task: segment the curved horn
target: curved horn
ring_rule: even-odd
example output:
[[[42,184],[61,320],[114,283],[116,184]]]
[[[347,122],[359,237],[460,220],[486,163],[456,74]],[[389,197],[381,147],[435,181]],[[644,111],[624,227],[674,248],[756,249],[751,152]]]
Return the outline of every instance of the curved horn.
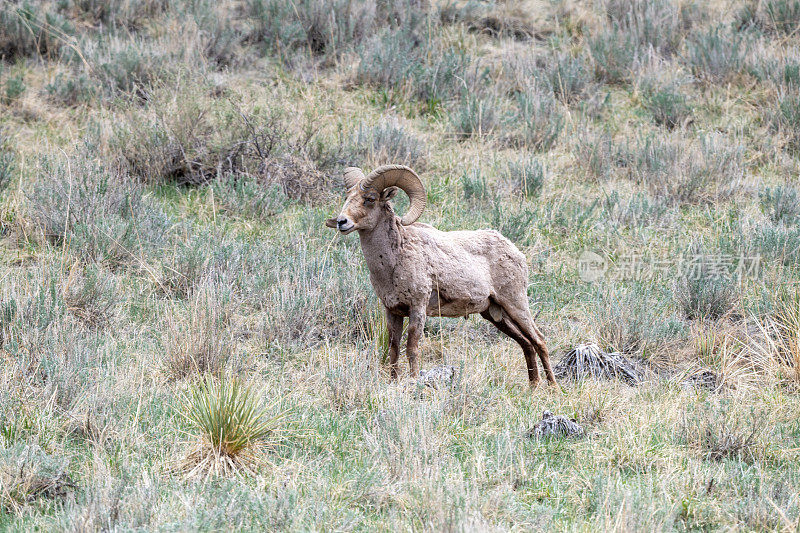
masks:
[[[356,186],[360,182],[365,178],[363,171],[359,168],[355,167],[347,167],[344,171],[344,181],[346,189],[349,190]]]
[[[426,207],[426,194],[424,186],[418,175],[410,168],[400,165],[383,165],[371,172],[360,184],[362,190],[370,187],[374,188],[380,192],[389,187],[395,186],[403,190],[409,196],[410,204],[408,211],[401,220],[402,225],[410,225],[420,217]]]

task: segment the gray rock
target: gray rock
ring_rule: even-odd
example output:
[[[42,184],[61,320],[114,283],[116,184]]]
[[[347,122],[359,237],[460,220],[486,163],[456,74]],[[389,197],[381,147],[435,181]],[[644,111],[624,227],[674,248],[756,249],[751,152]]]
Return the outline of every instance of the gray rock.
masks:
[[[550,411],[545,410],[541,421],[532,428],[527,431],[527,436],[532,438],[539,439],[550,437],[582,437],[585,433],[583,427],[578,424],[574,419],[570,419],[562,415],[553,415]]]
[[[436,389],[443,385],[449,385],[453,380],[456,374],[456,370],[454,366],[450,365],[441,365],[427,370],[420,371],[418,382],[419,385],[426,386]]]

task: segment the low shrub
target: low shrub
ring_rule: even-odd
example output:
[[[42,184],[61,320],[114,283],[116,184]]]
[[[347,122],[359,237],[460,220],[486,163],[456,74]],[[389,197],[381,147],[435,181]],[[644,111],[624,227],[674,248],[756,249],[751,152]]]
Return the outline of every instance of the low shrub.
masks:
[[[670,219],[670,209],[662,202],[654,201],[645,193],[638,193],[624,200],[617,191],[612,191],[603,202],[603,206],[607,219],[617,226],[623,226],[634,229],[638,229],[660,225]]]
[[[687,102],[687,98],[673,85],[667,85],[660,87],[651,86],[646,84],[642,89],[643,103],[644,107],[648,110],[656,124],[672,129],[685,123],[692,113],[692,109]]]
[[[737,460],[749,463],[756,460],[760,440],[758,436],[763,434],[765,429],[754,413],[749,417],[733,416],[731,406],[706,406],[699,411],[695,410],[691,411],[686,414],[680,428],[679,440],[705,460],[712,461]]]
[[[617,36],[629,35],[638,48],[645,48],[650,47],[663,57],[668,58],[674,55],[679,49],[687,32],[701,16],[696,4],[689,2],[681,4],[677,4],[667,0],[648,1],[644,0],[611,0],[605,6],[606,16],[616,31]]]
[[[510,114],[506,120],[508,127],[516,131],[509,135],[509,140],[512,145],[520,147],[528,147],[538,151],[546,151],[553,147],[563,129],[565,120],[551,91],[545,90],[538,84],[530,85],[525,91],[517,93],[514,112]]]
[[[458,102],[450,114],[450,123],[453,135],[457,138],[462,139],[473,137],[481,138],[491,136],[500,124],[502,115],[501,104],[498,98],[490,95],[482,97],[466,92]]]
[[[688,51],[685,60],[695,76],[709,83],[719,84],[731,80],[733,76],[744,71],[748,42],[741,33],[729,33],[719,26],[711,29],[704,33],[695,34],[689,41],[687,47]]]
[[[50,100],[57,104],[73,107],[74,106],[91,103],[97,94],[97,87],[93,81],[85,75],[81,74],[75,75],[67,73],[59,73],[52,82],[45,85],[45,90]]]
[[[22,73],[19,73],[15,75],[8,77],[5,82],[3,87],[2,102],[8,105],[19,99],[24,94],[26,87]]]
[[[381,119],[377,125],[369,127],[362,123],[354,133],[346,152],[351,161],[349,165],[356,166],[373,167],[383,164],[404,164],[418,171],[425,170],[427,155],[427,149],[424,141],[408,129],[404,127],[395,119],[387,117]]]
[[[800,28],[800,0],[768,0],[760,2],[748,1],[739,11],[734,25],[741,30],[750,27],[754,27],[769,34],[788,35],[794,35]]]
[[[781,224],[775,225],[769,224],[755,226],[748,231],[748,234],[743,236],[743,240],[749,243],[751,247],[767,258],[788,267],[794,267],[800,259],[800,228],[794,225],[788,226]]]
[[[616,150],[616,161],[634,181],[647,185],[651,192],[669,204],[676,205],[706,202],[731,196],[743,178],[744,170],[744,158],[743,147],[737,143],[732,143],[719,135],[708,135],[700,138],[700,142],[688,142],[674,135],[666,137],[648,135],[622,145]]]
[[[635,285],[629,289],[600,286],[596,295],[596,302],[592,309],[591,321],[599,346],[609,352],[617,351],[626,354],[650,357],[665,349],[682,334],[682,327],[679,321],[664,303],[663,297],[640,285]]]
[[[246,5],[246,12],[256,23],[254,39],[288,63],[292,61],[292,55],[299,50],[314,56],[324,56],[335,61],[343,52],[351,50],[385,27],[414,29],[427,17],[428,9],[425,3],[418,0],[391,0],[377,5],[366,1],[336,0],[329,2],[318,0],[303,0],[290,4],[277,0],[249,0]]]
[[[445,46],[434,36],[416,32],[405,27],[384,30],[368,41],[359,50],[360,61],[357,68],[355,79],[357,83],[372,85],[389,91],[389,100],[400,100],[413,98],[421,101],[428,112],[435,112],[446,102],[458,96],[464,89],[466,83],[470,88],[475,85],[474,78],[482,76],[480,71],[470,71],[473,60],[464,49]]]
[[[0,60],[11,62],[28,57],[46,56],[57,59],[66,39],[74,35],[74,28],[71,23],[55,11],[43,9],[50,3],[42,2],[32,4],[24,0],[9,0],[0,5]]]
[[[573,151],[579,167],[589,177],[596,180],[602,180],[608,178],[613,171],[615,160],[615,147],[611,135],[607,132],[589,128],[580,128],[575,138]]]
[[[211,182],[210,186],[213,191],[215,201],[219,203],[225,212],[253,220],[265,221],[283,212],[288,204],[288,199],[282,187],[276,183],[264,183],[254,176],[246,174],[237,174],[229,173]]]
[[[526,246],[533,242],[536,236],[534,231],[537,214],[535,210],[525,205],[519,204],[511,208],[502,202],[498,196],[494,196],[492,203],[491,209],[486,217],[490,223],[489,226],[499,231],[504,236],[519,246]]]
[[[4,128],[0,128],[0,196],[13,180],[16,172],[16,156],[7,132]]]
[[[782,223],[786,225],[792,225],[797,223],[800,216],[800,197],[796,188],[790,185],[780,185],[773,188],[767,188],[759,193],[760,204],[762,209],[772,222],[774,224]]]
[[[474,168],[463,172],[461,178],[461,187],[464,198],[468,201],[485,201],[491,198],[489,187],[485,176],[479,168]]]
[[[229,102],[217,101],[199,86],[194,84],[180,88],[176,96],[173,87],[165,86],[151,93],[147,105],[142,109],[131,109],[125,119],[117,124],[111,144],[120,157],[123,165],[133,175],[148,183],[171,181],[183,184],[199,184],[221,175],[243,171],[256,172],[286,139],[282,123],[270,116],[247,116]]]
[[[607,31],[591,38],[588,43],[588,47],[592,60],[595,80],[610,84],[621,84],[630,82],[645,60],[646,49],[641,49],[630,34],[616,27],[611,31]]]
[[[26,194],[28,215],[45,239],[50,243],[68,248],[70,252],[85,261],[104,263],[111,267],[127,264],[136,264],[138,252],[156,247],[164,238],[169,221],[165,214],[148,199],[140,186],[118,170],[93,159],[79,149],[78,153],[67,158],[43,158],[39,174]]]
[[[82,271],[74,268],[68,277],[64,291],[64,300],[67,310],[74,315],[86,325],[91,328],[99,328],[108,324],[113,320],[120,297],[119,287],[116,282],[115,278],[95,265],[91,265]]]
[[[510,187],[513,194],[522,196],[527,199],[533,199],[541,195],[544,187],[546,176],[546,170],[544,165],[540,159],[533,157],[528,157],[518,160],[510,161],[502,178]]]
[[[685,318],[692,320],[717,320],[727,315],[734,307],[737,298],[736,281],[733,277],[733,265],[729,265],[716,255],[703,253],[702,248],[698,245],[693,245],[685,255],[682,271],[674,286],[674,297]]]
[[[544,68],[540,71],[538,78],[548,84],[556,98],[565,103],[570,103],[578,100],[588,88],[590,80],[590,73],[585,60],[582,56],[576,56],[563,52],[556,52],[547,57]]]
[[[800,90],[786,90],[781,93],[778,98],[772,115],[771,124],[771,130],[777,133],[781,133],[785,136],[788,150],[793,154],[800,153]]]
[[[0,447],[0,512],[21,515],[30,505],[48,500],[63,499],[77,488],[75,483],[67,473],[68,462],[66,458],[48,454],[37,445],[27,445],[17,444],[9,447]]]

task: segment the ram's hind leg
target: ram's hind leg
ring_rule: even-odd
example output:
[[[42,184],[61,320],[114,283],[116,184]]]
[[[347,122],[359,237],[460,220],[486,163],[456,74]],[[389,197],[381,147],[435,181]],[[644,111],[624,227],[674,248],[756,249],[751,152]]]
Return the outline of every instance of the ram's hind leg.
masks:
[[[533,318],[527,305],[526,297],[524,303],[517,305],[507,302],[501,304],[505,313],[521,332],[531,343],[540,357],[547,380],[551,384],[557,384],[550,363],[549,353],[544,340],[544,336],[535,324]]]
[[[389,335],[389,348],[390,380],[396,380],[398,376],[398,362],[404,317],[396,315],[386,309],[386,322]]]
[[[501,313],[499,318],[488,310],[481,313],[481,316],[490,322],[502,332],[519,344],[523,351],[525,357],[528,374],[529,383],[532,388],[536,388],[540,381],[539,373],[536,361],[536,354],[532,345],[511,320],[505,314]]]

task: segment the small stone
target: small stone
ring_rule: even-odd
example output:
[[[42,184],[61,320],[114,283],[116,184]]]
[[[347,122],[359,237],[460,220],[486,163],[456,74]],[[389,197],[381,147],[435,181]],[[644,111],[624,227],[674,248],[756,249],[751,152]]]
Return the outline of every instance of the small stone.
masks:
[[[583,427],[578,424],[575,420],[562,415],[553,415],[550,411],[545,410],[541,421],[532,428],[527,431],[527,436],[538,439],[549,437],[582,437],[585,433]]]
[[[427,386],[436,389],[438,389],[440,385],[447,385],[451,383],[455,377],[456,371],[455,367],[451,365],[441,365],[430,369],[421,371],[418,380],[418,384],[422,386]]]

